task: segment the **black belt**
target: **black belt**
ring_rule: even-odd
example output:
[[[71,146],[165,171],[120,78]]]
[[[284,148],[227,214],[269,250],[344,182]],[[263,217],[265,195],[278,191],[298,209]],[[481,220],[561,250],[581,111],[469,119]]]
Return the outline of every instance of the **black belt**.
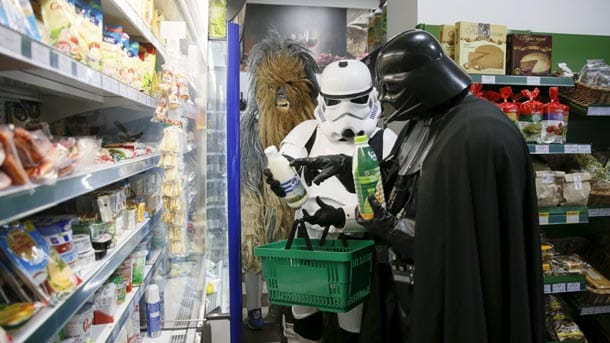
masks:
[[[394,261],[391,265],[392,269],[392,273],[396,282],[405,283],[410,285],[414,285],[415,281],[414,277],[415,267],[414,265]]]

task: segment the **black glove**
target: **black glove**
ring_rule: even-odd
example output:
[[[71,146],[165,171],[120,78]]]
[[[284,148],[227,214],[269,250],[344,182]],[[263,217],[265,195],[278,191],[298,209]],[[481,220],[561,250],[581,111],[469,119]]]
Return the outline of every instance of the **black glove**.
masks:
[[[345,223],[345,211],[341,208],[336,208],[327,204],[321,200],[318,195],[315,200],[320,207],[315,213],[316,214],[311,215],[303,208],[303,220],[312,224],[316,224],[322,227],[328,228],[332,225],[338,228],[344,227]]]
[[[374,240],[389,244],[391,232],[392,232],[396,224],[397,220],[395,216],[382,206],[382,204],[376,199],[375,195],[370,194],[368,200],[374,213],[374,217],[372,219],[368,220],[361,218],[358,208],[356,210],[356,221],[361,225],[365,227]]]
[[[297,168],[303,167],[303,174],[307,185],[311,186],[312,182],[318,185],[325,180],[333,176],[337,176],[345,188],[351,193],[355,193],[355,190],[351,168],[352,168],[352,158],[353,157],[341,154],[336,155],[328,155],[306,158],[295,159],[289,163],[294,167]]]
[[[269,185],[271,189],[277,196],[282,198],[286,196],[286,192],[285,191],[281,186],[280,182],[277,180],[273,178],[273,174],[269,168],[264,168],[263,173],[265,177],[265,182]]]

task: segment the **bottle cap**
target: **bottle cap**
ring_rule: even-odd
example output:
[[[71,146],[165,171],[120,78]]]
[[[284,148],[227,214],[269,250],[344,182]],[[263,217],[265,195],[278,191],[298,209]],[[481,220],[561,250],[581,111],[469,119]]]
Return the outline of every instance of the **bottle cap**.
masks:
[[[156,303],[160,301],[159,289],[157,285],[155,284],[150,284],[147,289],[146,292],[146,296],[145,301],[152,304]]]
[[[355,136],[354,141],[355,144],[359,144],[368,143],[368,136],[366,135],[358,135],[360,136]]]

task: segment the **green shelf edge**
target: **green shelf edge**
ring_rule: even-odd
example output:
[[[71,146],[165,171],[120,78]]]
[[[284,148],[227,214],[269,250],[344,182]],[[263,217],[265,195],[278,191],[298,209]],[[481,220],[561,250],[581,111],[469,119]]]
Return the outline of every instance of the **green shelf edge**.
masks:
[[[556,207],[554,208],[543,208],[539,209],[539,217],[541,214],[548,213],[549,216],[548,224],[539,224],[542,226],[548,225],[567,224],[579,224],[588,223],[588,207]],[[566,213],[569,211],[579,211],[579,221],[576,223],[567,223]]]
[[[544,278],[544,284],[552,284],[570,282],[586,282],[586,276],[583,274],[570,274],[566,275],[546,275],[542,278]]]
[[[528,143],[528,149],[531,154],[571,154],[586,153],[590,153],[591,149],[591,145],[589,144],[544,144]],[[536,146],[548,146],[548,152],[536,152]],[[565,152],[565,146],[571,146],[576,148],[576,151]],[[589,148],[584,150],[588,150],[588,152],[583,152],[583,148]]]

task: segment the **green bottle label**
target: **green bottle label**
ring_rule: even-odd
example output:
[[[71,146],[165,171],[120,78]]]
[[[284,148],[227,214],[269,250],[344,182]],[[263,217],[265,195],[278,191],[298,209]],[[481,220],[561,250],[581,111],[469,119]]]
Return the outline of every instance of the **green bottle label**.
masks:
[[[353,171],[354,183],[356,192],[358,199],[358,208],[361,217],[365,219],[372,219],[374,214],[368,200],[369,194],[374,194],[379,202],[383,204],[385,203],[379,164],[376,155],[369,145],[357,146],[356,154],[354,155],[352,173]]]

